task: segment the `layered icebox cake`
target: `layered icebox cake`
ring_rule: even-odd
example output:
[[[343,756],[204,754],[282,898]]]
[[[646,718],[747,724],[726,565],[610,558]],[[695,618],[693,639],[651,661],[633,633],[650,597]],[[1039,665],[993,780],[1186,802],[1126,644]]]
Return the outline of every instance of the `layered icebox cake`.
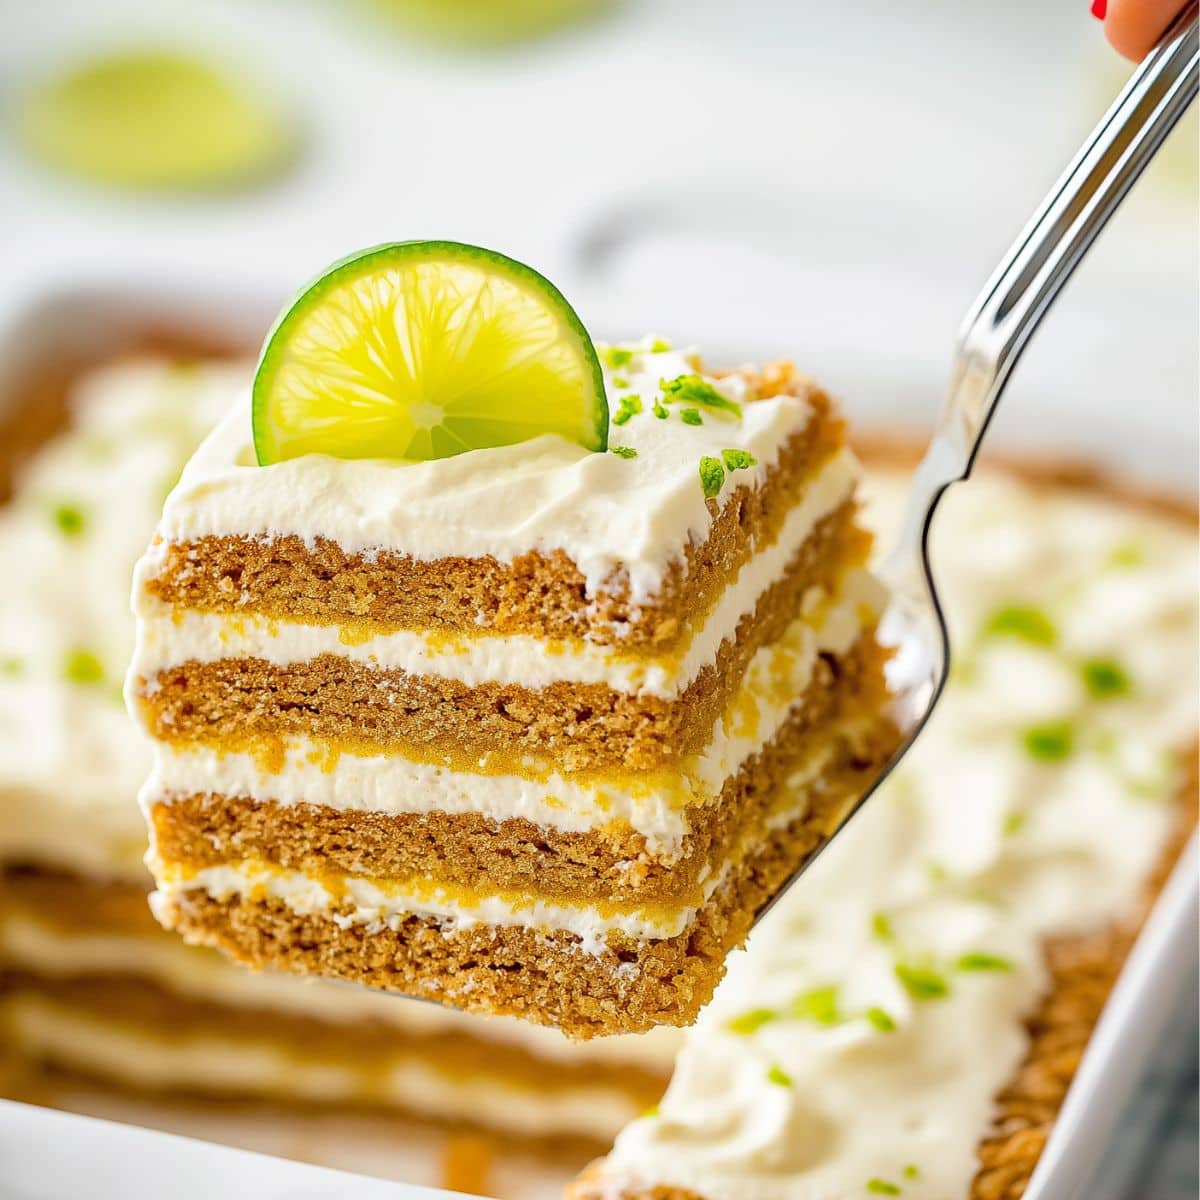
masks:
[[[469,323],[515,301],[470,258],[445,287],[469,310],[463,326],[436,305],[417,322],[411,271],[391,260],[323,281],[318,305],[300,300],[264,353],[253,400],[240,400],[186,468],[134,580],[139,639],[127,687],[130,706],[155,741],[155,768],[143,792],[160,922],[248,964],[335,977],[476,1010],[518,1015],[582,1037],[692,1021],[758,909],[824,839],[895,745],[873,626],[883,598],[864,566],[871,540],[856,521],[856,468],[838,411],[823,391],[785,365],[718,376],[658,339],[589,351],[578,374],[555,357],[578,330],[530,320],[532,331],[496,346]],[[568,405],[582,394],[591,426],[501,429],[499,420],[556,371]],[[463,383],[463,343],[495,355],[485,386]],[[370,324],[385,331],[353,362],[346,347]],[[405,388],[417,390],[397,434],[390,406]]]

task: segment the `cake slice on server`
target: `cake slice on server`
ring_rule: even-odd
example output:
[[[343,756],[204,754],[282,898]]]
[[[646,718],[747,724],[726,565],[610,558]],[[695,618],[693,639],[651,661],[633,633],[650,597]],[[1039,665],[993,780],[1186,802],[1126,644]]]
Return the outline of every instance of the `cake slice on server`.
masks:
[[[396,243],[346,259],[302,293],[268,337],[251,397],[233,409],[187,467],[134,581],[139,640],[127,687],[130,706],[155,741],[155,768],[143,791],[160,922],[247,963],[350,980],[479,1011],[515,1014],[584,1037],[693,1021],[758,909],[820,842],[896,743],[873,626],[882,598],[864,566],[870,540],[856,522],[856,471],[841,419],[825,394],[785,366],[716,377],[660,340],[596,348],[559,292],[534,272],[497,254],[451,243]]]

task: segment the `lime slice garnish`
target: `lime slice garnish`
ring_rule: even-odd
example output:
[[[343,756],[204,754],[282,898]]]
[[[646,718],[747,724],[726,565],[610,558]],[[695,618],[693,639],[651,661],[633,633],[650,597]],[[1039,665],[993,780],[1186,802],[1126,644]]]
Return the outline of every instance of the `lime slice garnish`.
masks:
[[[540,35],[594,14],[611,0],[368,0],[369,5],[378,13],[422,36],[442,43],[481,46],[502,44]]]
[[[556,433],[597,452],[607,448],[608,411],[600,365],[589,335],[561,293],[536,271],[496,252],[448,241],[414,241],[377,246],[343,259],[306,287],[278,320],[266,340],[253,385],[253,433],[258,462],[264,465],[314,452],[344,458],[433,459]]]
[[[274,107],[218,68],[190,56],[169,51],[135,50],[89,60],[33,90],[23,107],[21,131],[28,150],[52,166],[110,184],[151,189],[212,188],[246,182],[282,165],[294,148],[293,129]]]

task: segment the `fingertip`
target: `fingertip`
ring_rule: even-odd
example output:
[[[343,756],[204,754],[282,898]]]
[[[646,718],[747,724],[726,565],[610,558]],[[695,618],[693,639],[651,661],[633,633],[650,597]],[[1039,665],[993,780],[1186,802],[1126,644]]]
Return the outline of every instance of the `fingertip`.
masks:
[[[1094,14],[1097,7],[1102,7],[1105,33],[1110,44],[1121,56],[1139,63],[1150,51],[1181,9],[1180,0],[1096,0],[1092,7]]]

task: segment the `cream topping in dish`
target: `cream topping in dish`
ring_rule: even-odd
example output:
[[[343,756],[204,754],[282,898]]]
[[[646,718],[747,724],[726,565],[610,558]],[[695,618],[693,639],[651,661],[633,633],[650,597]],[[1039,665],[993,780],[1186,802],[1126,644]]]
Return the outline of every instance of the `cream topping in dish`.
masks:
[[[0,854],[10,860],[29,859],[99,875],[143,876],[144,827],[133,798],[146,774],[151,756],[142,739],[131,731],[121,696],[121,683],[134,639],[126,583],[153,529],[158,510],[192,450],[221,415],[245,380],[246,370],[234,366],[170,367],[155,361],[137,361],[95,371],[81,381],[72,397],[72,425],[42,448],[20,473],[12,501],[0,507],[0,557],[8,565],[0,611]]]
[[[1173,751],[1192,740],[1197,724],[1197,606],[1195,530],[1091,495],[1038,489],[983,472],[949,498],[936,530],[934,547],[958,653],[954,681],[932,724],[898,772],[760,926],[686,1041],[670,1088],[657,1113],[625,1129],[604,1169],[605,1187],[667,1184],[736,1200],[793,1200],[878,1194],[930,1200],[967,1193],[998,1090],[1014,1075],[1029,1046],[1021,1021],[1047,985],[1040,944],[1050,934],[1088,931],[1130,911],[1166,840],[1177,781]],[[880,513],[900,511],[901,480],[877,483]]]

